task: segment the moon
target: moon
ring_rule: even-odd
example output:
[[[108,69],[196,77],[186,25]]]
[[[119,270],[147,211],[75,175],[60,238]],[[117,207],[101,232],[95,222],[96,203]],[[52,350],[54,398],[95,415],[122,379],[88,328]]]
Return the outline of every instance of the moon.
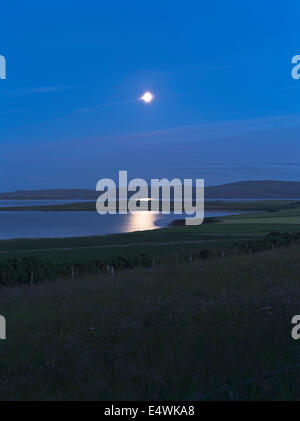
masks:
[[[146,103],[150,103],[153,99],[154,97],[152,93],[148,91],[147,92],[146,91],[140,99]]]

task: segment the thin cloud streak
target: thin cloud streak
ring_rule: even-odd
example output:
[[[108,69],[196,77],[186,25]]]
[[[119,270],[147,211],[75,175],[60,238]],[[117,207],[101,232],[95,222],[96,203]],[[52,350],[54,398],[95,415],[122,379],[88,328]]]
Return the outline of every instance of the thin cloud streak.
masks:
[[[132,103],[142,100],[139,98],[137,99],[120,101],[118,102],[111,102],[101,103],[90,107],[84,108],[79,109],[74,112],[88,112],[96,109],[99,108],[107,106],[120,105],[125,104]]]
[[[12,94],[7,96],[8,98],[12,98],[28,96],[35,95],[45,94],[64,90],[66,88],[63,86],[42,86],[38,87],[34,87],[18,91],[12,92]]]
[[[20,112],[25,111],[22,109],[16,109],[12,110],[0,111],[0,115],[7,114],[17,113]]]
[[[65,88],[62,86],[44,86],[42,87],[38,87],[27,89],[23,91],[23,95],[42,94],[44,93],[55,92],[63,90]]]

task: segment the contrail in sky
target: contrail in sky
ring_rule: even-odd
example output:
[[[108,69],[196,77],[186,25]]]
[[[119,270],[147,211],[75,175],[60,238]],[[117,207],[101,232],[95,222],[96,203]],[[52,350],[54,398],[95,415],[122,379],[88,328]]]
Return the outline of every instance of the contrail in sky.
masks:
[[[117,102],[111,102],[101,103],[91,107],[85,108],[80,109],[75,112],[86,112],[105,106],[118,105],[132,103],[140,101],[142,101],[146,103],[148,103],[152,101],[154,97],[152,93],[148,91],[146,91],[141,97],[134,99],[130,100],[126,100]]]
[[[97,105],[86,108],[82,108],[76,111],[77,112],[87,112],[101,107],[108,106],[125,104],[130,103],[136,102],[142,100],[139,98],[137,99],[131,100],[127,100],[116,102],[109,102],[97,104]]]

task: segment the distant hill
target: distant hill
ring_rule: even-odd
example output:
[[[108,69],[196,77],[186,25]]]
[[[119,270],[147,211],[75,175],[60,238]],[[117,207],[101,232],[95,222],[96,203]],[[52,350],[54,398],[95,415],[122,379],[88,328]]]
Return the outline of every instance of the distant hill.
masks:
[[[52,189],[50,190],[21,190],[13,192],[4,193],[0,193],[0,200],[91,200],[95,199],[100,195],[95,190],[79,189]]]
[[[300,182],[280,181],[265,180],[261,181],[245,181],[215,186],[207,187],[205,190],[205,198],[230,199],[279,199],[300,198]]]
[[[245,181],[226,184],[215,186],[210,186],[205,188],[205,197],[215,199],[281,199],[300,198],[300,182],[263,180],[261,181]],[[82,189],[54,189],[50,190],[22,190],[6,193],[0,193],[0,200],[86,200],[95,200],[100,194],[94,190]]]

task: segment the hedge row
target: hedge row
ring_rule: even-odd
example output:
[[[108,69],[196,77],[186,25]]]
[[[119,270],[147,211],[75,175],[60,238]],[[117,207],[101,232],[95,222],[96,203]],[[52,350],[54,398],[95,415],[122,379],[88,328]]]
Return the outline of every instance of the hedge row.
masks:
[[[216,249],[206,248],[202,249],[198,252],[192,254],[189,258],[198,259],[196,258],[203,259],[210,258],[223,257],[240,254],[250,254],[254,253],[263,252],[275,248],[281,247],[285,247],[296,243],[300,243],[300,233],[288,233],[272,232],[260,239],[245,241],[236,241],[232,242],[225,247],[227,248],[220,248]],[[188,261],[187,257],[183,257],[183,261]]]
[[[112,267],[117,270],[139,267],[151,267],[153,263],[153,258],[145,254],[141,254],[135,257],[119,256],[103,259],[98,259],[88,260],[84,262],[64,263],[59,263],[51,261],[43,261],[36,257],[29,257],[5,260],[0,262],[0,286],[4,286],[34,283],[46,280],[56,279],[60,277],[69,277],[92,273],[107,272],[108,268]],[[231,242],[224,249],[218,248],[202,248],[198,251],[184,255],[175,259],[180,262],[186,262],[197,259],[201,259],[224,257],[237,254],[254,253],[260,252],[279,247],[287,246],[293,243],[300,243],[300,233],[282,233],[272,232],[261,239]],[[156,261],[155,266],[161,262]]]
[[[43,280],[49,280],[61,277],[71,277],[73,273],[75,276],[91,273],[96,273],[108,271],[108,267],[112,267],[115,269],[125,269],[139,266],[148,267],[152,265],[152,257],[142,254],[135,257],[116,256],[108,259],[95,259],[73,264],[69,263],[59,263],[48,261],[43,261],[36,257],[28,257],[16,259],[8,259],[10,260],[0,262],[0,285],[5,286],[21,284],[28,284],[32,282],[39,282]]]

